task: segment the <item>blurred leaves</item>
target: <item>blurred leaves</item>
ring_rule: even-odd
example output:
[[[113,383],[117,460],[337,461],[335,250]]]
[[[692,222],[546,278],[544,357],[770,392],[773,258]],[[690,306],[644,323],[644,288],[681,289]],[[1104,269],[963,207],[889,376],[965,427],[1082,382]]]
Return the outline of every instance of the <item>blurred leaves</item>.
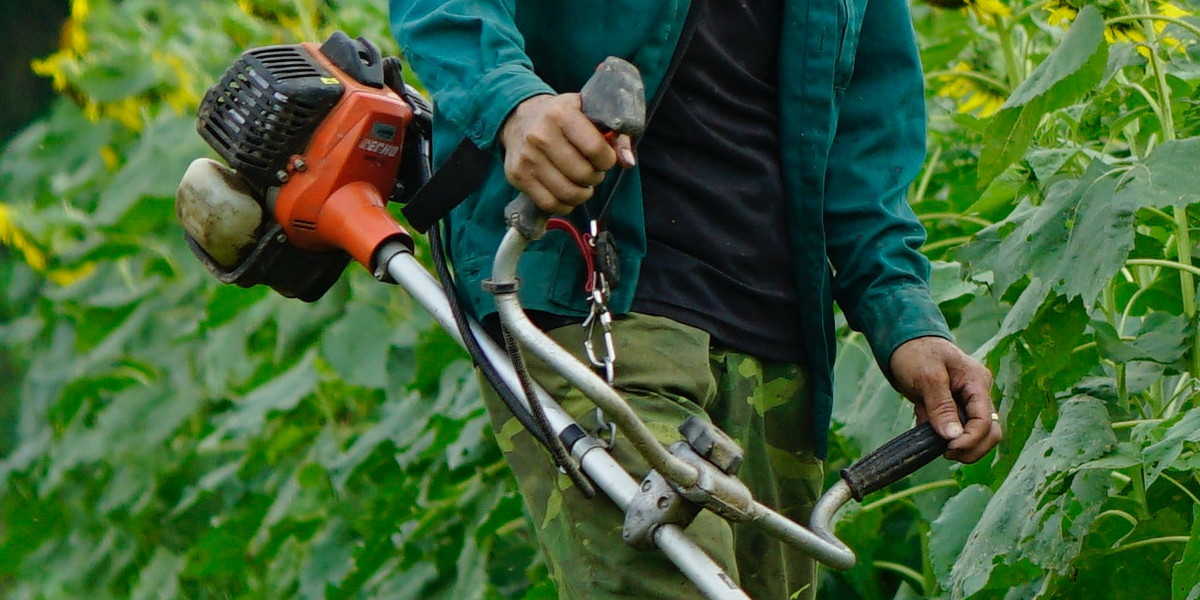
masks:
[[[354,268],[321,300],[310,305],[215,283],[185,248],[172,211],[173,188],[190,159],[209,152],[193,131],[197,98],[241,50],[255,46],[322,39],[337,28],[395,51],[378,3],[256,1],[225,3],[77,0],[58,52],[35,65],[62,94],[47,116],[14,138],[0,157],[0,374],[13,436],[0,463],[0,589],[13,598],[552,598],[552,586],[483,413],[472,369],[450,338],[403,295]],[[928,229],[936,297],[962,344],[991,366],[1007,436],[999,451],[974,466],[940,462],[846,513],[841,530],[863,559],[849,575],[826,572],[821,594],[841,599],[1161,597],[1200,598],[1198,396],[1194,262],[1200,137],[1200,70],[1194,65],[1191,6],[1105,2],[973,3],[960,11],[914,6],[930,90],[930,153],[911,200]],[[908,403],[892,392],[860,335],[843,330],[830,473],[912,424]],[[1140,10],[1182,22],[1143,19]]]
[[[1006,437],[994,454],[971,466],[936,466],[867,500],[868,505],[938,506],[934,513],[890,510],[873,538],[860,532],[861,517],[851,512],[840,530],[870,562],[880,553],[922,575],[925,597],[1009,600],[1199,596],[1200,574],[1194,568],[1195,507],[1200,503],[1196,411],[1200,409],[1195,265],[1200,182],[1195,179],[1200,112],[1191,105],[1200,93],[1200,72],[1196,68],[1195,3],[1052,2],[1005,2],[1008,11],[983,15],[979,6],[949,11],[919,4],[913,8],[929,85],[930,147],[926,170],[911,191],[912,205],[930,231],[925,251],[943,264],[957,264],[959,289],[956,298],[938,297],[961,343],[991,367]],[[850,461],[904,421],[902,401],[879,379],[857,335],[846,331],[837,365],[839,408],[835,410],[834,468]],[[883,600],[910,597],[915,584],[896,580],[892,567],[827,575],[826,598]],[[894,531],[925,531],[924,543],[897,556]],[[1007,98],[996,113],[981,109],[981,92]],[[924,485],[950,478],[954,485]]]
[[[979,162],[980,182],[988,182],[1022,156],[1032,140],[1036,129],[1047,112],[1068,106],[1086,93],[1102,79],[1107,61],[1107,48],[1103,36],[1103,19],[1095,6],[1085,6],[1073,23],[1065,38],[1012,93],[996,115],[989,120]]]
[[[8,235],[0,247],[0,365],[12,365],[0,403],[15,397],[12,450],[0,459],[0,591],[12,598],[513,598],[548,586],[513,486],[488,431],[472,368],[452,341],[398,289],[379,284],[360,269],[351,269],[326,297],[310,306],[263,291],[219,286],[185,246],[173,209],[174,188],[189,161],[210,152],[193,129],[198,96],[242,50],[254,46],[322,39],[336,29],[366,36],[390,51],[385,8],[374,3],[247,2],[215,3],[77,0],[60,51],[34,67],[53,79],[62,96],[48,116],[15,137],[0,156],[0,187]]]

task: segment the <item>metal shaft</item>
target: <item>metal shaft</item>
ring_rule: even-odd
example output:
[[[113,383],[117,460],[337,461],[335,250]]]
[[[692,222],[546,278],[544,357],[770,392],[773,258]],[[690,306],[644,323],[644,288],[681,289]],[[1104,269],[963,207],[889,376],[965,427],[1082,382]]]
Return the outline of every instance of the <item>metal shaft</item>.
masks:
[[[644,457],[652,468],[663,474],[668,480],[685,487],[694,485],[700,476],[697,470],[668,452],[620,396],[604,380],[549,338],[530,322],[520,305],[517,296],[513,294],[495,294],[495,301],[501,320],[527,349],[547,363],[553,365],[563,377],[582,392],[604,411],[606,417],[613,420],[640,455]],[[509,228],[497,252],[492,275],[493,281],[499,283],[516,282],[516,265],[528,241],[515,228]]]
[[[655,533],[656,544],[670,559],[701,591],[710,600],[751,600],[716,563],[676,525],[662,525]],[[377,254],[385,260],[388,274],[434,317],[437,322],[458,341],[462,342],[448,302],[440,285],[402,244],[389,244]],[[638,490],[638,484],[597,441],[589,438],[580,441],[576,446],[582,469],[612,500],[623,512]],[[511,386],[519,388],[519,382],[505,352],[486,335],[481,327],[472,320],[471,328],[488,358],[493,361],[502,378]],[[535,387],[536,401],[541,402],[556,436],[574,422],[568,414],[539,387]]]
[[[615,422],[636,451],[657,471],[678,489],[691,487],[698,482],[699,474],[695,467],[684,462],[661,445],[623,399],[602,379],[533,325],[523,311],[515,293],[495,294],[496,306],[502,321],[525,347],[554,368],[605,412],[605,416]],[[753,502],[748,512],[748,522],[776,538],[812,556],[823,564],[842,570],[852,568],[856,559],[854,553],[825,529],[814,532],[786,518],[759,502]],[[492,278],[495,283],[516,283],[516,266],[529,240],[519,226],[508,230],[498,249],[493,266]],[[823,504],[823,509],[831,508],[828,519],[844,501],[834,506]],[[817,524],[826,528],[830,526],[830,520]]]

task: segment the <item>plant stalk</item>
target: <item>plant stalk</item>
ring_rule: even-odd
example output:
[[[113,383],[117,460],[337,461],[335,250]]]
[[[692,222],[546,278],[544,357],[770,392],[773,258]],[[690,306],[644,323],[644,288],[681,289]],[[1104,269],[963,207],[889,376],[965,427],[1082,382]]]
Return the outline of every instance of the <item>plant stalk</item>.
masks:
[[[1108,554],[1111,554],[1142,547],[1161,544],[1178,543],[1186,544],[1190,540],[1189,536],[1161,536],[1163,537],[1152,538],[1140,540],[1111,549]]]
[[[958,486],[958,481],[951,479],[945,479],[914,486],[905,490],[891,494],[873,502],[861,506],[860,510],[864,512],[880,508],[882,506],[921,493],[938,489]]]
[[[1013,90],[1019,85],[1023,78],[1022,69],[1013,44],[1012,35],[1012,28],[1016,25],[1015,21],[1010,22],[997,16],[997,34],[1000,43],[1005,64],[1005,74],[1009,89]]]
[[[890,561],[876,561],[872,564],[877,568],[893,572],[901,575],[923,588],[919,591],[922,596],[927,595],[924,578],[921,574],[914,569],[902,564]]]
[[[1147,0],[1142,0],[1141,5],[1143,14],[1138,16],[1147,42],[1149,63],[1157,89],[1163,142],[1175,141],[1176,137],[1170,88],[1158,52],[1159,36],[1151,21],[1158,19]],[[1176,206],[1173,211],[1176,233],[1176,246],[1177,260],[1188,267],[1192,267],[1190,232],[1186,208]],[[1194,327],[1196,319],[1197,309],[1195,296],[1196,286],[1192,269],[1181,269],[1180,274],[1181,298],[1185,314]],[[1190,363],[1190,374],[1194,377],[1200,377],[1200,336],[1194,335]],[[1195,34],[1200,32],[1193,27],[1184,27]]]

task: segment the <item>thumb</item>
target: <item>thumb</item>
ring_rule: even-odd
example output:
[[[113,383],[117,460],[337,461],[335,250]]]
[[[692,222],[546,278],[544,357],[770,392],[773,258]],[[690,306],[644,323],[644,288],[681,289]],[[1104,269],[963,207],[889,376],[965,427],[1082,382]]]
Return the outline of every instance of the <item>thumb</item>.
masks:
[[[951,394],[948,386],[925,391],[922,402],[930,423],[938,434],[949,441],[955,439],[963,434],[964,430],[959,414],[959,409]]]

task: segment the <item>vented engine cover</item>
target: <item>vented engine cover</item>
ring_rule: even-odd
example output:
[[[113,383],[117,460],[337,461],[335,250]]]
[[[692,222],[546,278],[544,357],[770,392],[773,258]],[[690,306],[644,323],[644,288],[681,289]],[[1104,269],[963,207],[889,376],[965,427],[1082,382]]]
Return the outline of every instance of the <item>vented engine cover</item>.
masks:
[[[219,153],[221,157],[261,194],[268,188],[280,184],[280,174],[293,154],[302,151],[316,128],[344,93],[344,85],[312,57],[307,49],[299,45],[282,45],[257,48],[245,52],[226,72],[220,81],[207,91],[199,108],[197,128],[201,136]]]

